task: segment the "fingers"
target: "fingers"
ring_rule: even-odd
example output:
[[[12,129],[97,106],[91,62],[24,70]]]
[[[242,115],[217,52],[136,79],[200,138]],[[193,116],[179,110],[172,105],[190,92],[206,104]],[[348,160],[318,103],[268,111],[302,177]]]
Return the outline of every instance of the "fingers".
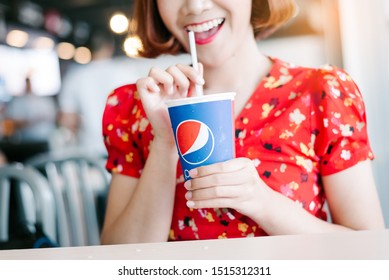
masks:
[[[148,77],[144,78],[138,79],[136,83],[137,89],[140,94],[149,93],[156,93],[160,92],[160,88],[159,87],[154,79],[150,77]]]
[[[180,96],[184,96],[187,94],[189,86],[190,86],[190,82],[188,78],[182,70],[177,66],[170,66],[170,67],[166,69],[167,74],[169,74],[172,78],[172,82],[169,86],[169,88],[174,89]]]
[[[166,71],[168,73],[173,77],[174,85],[174,86],[176,90],[180,95],[180,96],[184,97],[188,95],[188,91],[189,93],[195,85],[195,84],[202,85],[204,84],[204,80],[191,66],[179,64],[178,65],[169,67]]]
[[[185,197],[187,200],[187,206],[193,208],[224,207],[237,209],[241,207],[241,202],[250,200],[257,189],[260,180],[253,163],[250,159],[244,158],[240,158],[227,161],[197,168],[190,171],[192,179],[185,182],[184,185],[187,190]]]
[[[239,188],[235,188],[237,187],[232,185],[230,186],[217,186],[210,188],[202,189],[198,189],[194,191],[189,190],[185,195],[186,200],[195,200],[193,201],[206,200],[212,198],[233,198],[239,196]]]
[[[203,68],[201,64],[201,66],[198,73],[192,66],[181,64],[177,64],[176,67],[182,71],[185,75],[192,83],[202,85],[204,84],[203,73]],[[201,67],[201,72],[200,70]]]
[[[241,195],[241,186],[237,180],[233,181],[233,177],[227,174],[217,178],[213,178],[218,176],[209,176],[209,178],[203,178],[193,179],[185,182],[185,186],[188,191],[185,195],[187,202],[188,207],[194,208],[223,207],[230,207],[232,202]]]
[[[234,207],[233,206],[233,199],[227,198],[218,198],[216,199],[202,200],[200,201],[188,200],[186,204],[188,208],[193,208],[197,209],[204,208],[235,208],[235,210],[240,211]]]
[[[192,85],[197,84],[202,85],[204,84],[204,80],[201,75],[197,72],[189,65],[177,64],[178,65],[171,66],[164,70],[156,67],[152,67],[149,73],[148,77],[141,79],[137,81],[137,86],[140,93],[145,92],[156,93],[162,91],[163,94],[170,96],[176,95],[185,96],[188,94],[188,90]]]
[[[200,167],[190,170],[189,174],[192,179],[185,182],[184,185],[186,189],[192,191],[207,188],[211,188],[217,186],[232,186],[241,184],[243,181],[247,180],[247,175],[244,179],[242,176],[237,176],[237,174],[248,174],[249,170],[253,167],[252,161],[246,158],[239,158],[227,161],[209,165]]]
[[[168,73],[168,72],[156,67],[152,67],[150,70],[148,78],[154,81],[154,82],[165,94],[169,95],[173,95],[174,93],[174,81],[173,76]]]
[[[245,168],[249,166],[252,166],[252,162],[250,159],[246,158],[238,158],[230,160],[223,162],[217,163],[210,165],[200,167],[190,170],[189,174],[193,178],[204,177],[215,174],[222,173],[231,173],[236,172]]]

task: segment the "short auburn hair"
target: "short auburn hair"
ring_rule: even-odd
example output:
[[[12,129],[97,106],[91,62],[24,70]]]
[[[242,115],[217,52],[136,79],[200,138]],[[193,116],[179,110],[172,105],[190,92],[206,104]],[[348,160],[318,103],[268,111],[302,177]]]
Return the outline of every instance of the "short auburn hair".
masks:
[[[151,58],[164,54],[171,54],[173,55],[185,52],[181,44],[170,32],[166,27],[161,18],[158,9],[156,0],[135,0],[134,7],[134,17],[136,24],[134,32],[141,38],[143,48],[138,55]],[[257,39],[262,39],[268,36],[284,23],[290,19],[295,13],[295,0],[252,0],[252,4],[251,23],[254,30],[254,34]]]

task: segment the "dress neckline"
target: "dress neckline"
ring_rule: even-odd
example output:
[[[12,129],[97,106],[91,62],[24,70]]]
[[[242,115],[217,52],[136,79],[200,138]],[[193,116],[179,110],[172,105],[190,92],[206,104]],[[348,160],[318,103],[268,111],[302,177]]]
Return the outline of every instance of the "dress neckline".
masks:
[[[268,72],[260,81],[255,89],[247,100],[241,111],[240,111],[238,115],[236,115],[235,120],[236,121],[240,120],[243,116],[245,112],[248,108],[247,107],[258,94],[265,89],[265,88],[264,84],[268,81],[266,80],[271,76],[277,76],[277,72],[278,74],[281,62],[279,59],[269,56],[267,57],[272,61],[272,65]]]

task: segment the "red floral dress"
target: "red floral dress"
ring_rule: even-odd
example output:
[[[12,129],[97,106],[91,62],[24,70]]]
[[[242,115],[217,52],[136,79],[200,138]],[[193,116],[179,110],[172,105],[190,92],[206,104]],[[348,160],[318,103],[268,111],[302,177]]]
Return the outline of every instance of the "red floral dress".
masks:
[[[261,81],[235,122],[236,131],[235,136],[236,156],[250,158],[255,165],[261,178],[270,187],[296,202],[307,211],[319,218],[325,220],[327,216],[323,207],[325,196],[321,182],[321,176],[330,175],[352,166],[361,161],[373,158],[367,134],[365,110],[361,94],[354,82],[343,70],[328,66],[317,69],[295,66],[273,58],[273,66],[269,74]],[[152,129],[144,111],[134,85],[127,85],[114,90],[108,98],[103,120],[103,130],[105,142],[109,154],[106,166],[109,171],[139,178],[149,153],[150,142],[153,138]],[[253,220],[231,209],[191,209],[186,206],[185,191],[180,163],[177,163],[177,182],[174,208],[169,240],[182,240],[228,238],[267,235]]]

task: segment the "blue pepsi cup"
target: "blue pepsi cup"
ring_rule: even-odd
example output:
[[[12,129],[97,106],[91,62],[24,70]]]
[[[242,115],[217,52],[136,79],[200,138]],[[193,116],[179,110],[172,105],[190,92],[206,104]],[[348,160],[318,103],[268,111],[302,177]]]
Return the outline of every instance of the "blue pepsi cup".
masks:
[[[197,167],[228,160],[235,157],[234,132],[234,102],[235,92],[223,93],[183,98],[166,101],[179,156],[182,167],[185,181],[191,179],[189,175],[190,170]]]

